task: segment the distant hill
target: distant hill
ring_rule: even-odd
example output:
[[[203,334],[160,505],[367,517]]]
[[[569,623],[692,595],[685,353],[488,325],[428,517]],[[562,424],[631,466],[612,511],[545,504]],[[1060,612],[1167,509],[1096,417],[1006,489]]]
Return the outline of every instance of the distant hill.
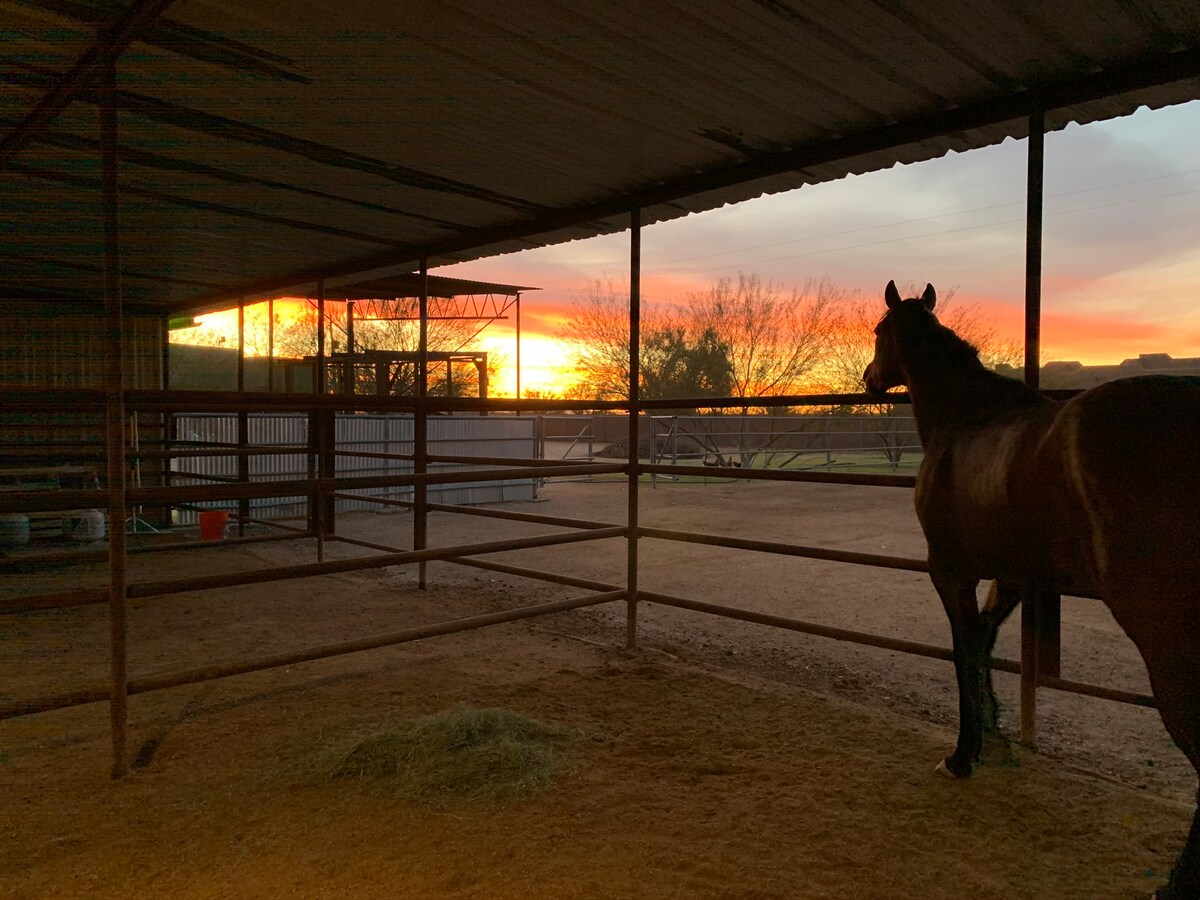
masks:
[[[1052,361],[1042,366],[1039,384],[1044,389],[1084,389],[1119,379],[1142,375],[1200,375],[1200,357],[1174,359],[1168,353],[1141,354],[1136,359],[1127,359],[1118,364],[1086,366],[1077,361]],[[1018,379],[1024,379],[1024,368],[1001,365],[996,368],[998,374]]]

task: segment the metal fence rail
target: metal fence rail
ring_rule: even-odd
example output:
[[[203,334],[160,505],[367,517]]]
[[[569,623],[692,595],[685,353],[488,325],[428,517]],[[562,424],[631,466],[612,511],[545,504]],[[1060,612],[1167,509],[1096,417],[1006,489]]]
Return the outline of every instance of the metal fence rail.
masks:
[[[569,453],[546,454],[553,427],[532,417],[511,417],[512,422],[525,422],[523,434],[498,433],[486,454],[453,452],[457,435],[443,432],[437,439],[446,452],[429,454],[415,445],[413,433],[364,434],[335,420],[337,398],[311,398],[307,415],[294,415],[299,399],[289,396],[276,409],[263,397],[259,419],[270,423],[250,441],[245,433],[214,431],[200,438],[219,446],[197,447],[195,441],[173,457],[193,467],[194,484],[126,488],[124,505],[164,503],[198,508],[201,504],[238,502],[243,519],[254,520],[240,504],[283,495],[307,506],[311,523],[279,535],[247,537],[241,541],[317,538],[317,563],[190,578],[123,584],[121,596],[126,599],[436,561],[484,569],[588,590],[583,597],[248,660],[128,679],[127,695],[361,650],[621,599],[626,600],[630,644],[636,641],[636,604],[647,602],[938,659],[950,659],[951,650],[896,638],[774,616],[709,602],[636,589],[637,548],[642,539],[691,542],[740,550],[914,571],[927,569],[921,560],[638,526],[635,513],[636,486],[640,477],[704,473],[723,478],[725,469],[683,453],[667,456],[657,453],[658,437],[678,443],[680,416],[623,418],[630,448],[624,462],[591,462],[599,435],[590,415],[563,416],[575,431],[566,435]],[[607,523],[418,500],[413,487],[515,481],[529,483],[552,477],[604,474],[624,474],[631,502],[627,523]],[[323,507],[339,500],[410,508],[417,517],[432,510],[568,528],[570,533],[431,549],[398,548],[340,537]],[[476,558],[480,555],[623,536],[630,548],[626,586]],[[1038,664],[1046,637],[1023,616],[1022,661],[992,660],[994,668],[1021,674],[1023,704],[1038,686],[1140,705],[1154,705],[1150,696],[1067,680]],[[743,468],[736,473],[737,479],[912,487],[913,475],[842,472],[828,466],[809,468]],[[0,492],[0,512],[102,505],[111,498],[111,490],[71,490],[35,495]],[[0,719],[116,698],[111,686],[88,686],[52,696],[0,704]],[[70,591],[4,600],[0,612],[112,602],[111,589]],[[726,421],[724,439],[747,442],[756,433],[787,454],[806,449],[782,444],[812,437],[812,422],[798,430],[779,424],[731,431]],[[337,540],[378,551],[374,556],[324,561],[324,542]],[[180,420],[237,423],[226,398],[205,396],[198,405],[227,414]],[[132,409],[140,399],[153,408],[186,406],[176,392],[141,396],[129,391]],[[756,406],[829,405],[830,397],[755,400]],[[417,404],[416,417],[441,407],[460,408],[461,401],[427,400]],[[220,453],[240,462],[233,475],[216,467]],[[655,449],[649,461],[638,458],[637,447],[644,435]],[[870,431],[848,429],[837,439],[863,441]],[[743,401],[708,399],[704,406],[737,408]],[[37,399],[61,409],[65,396],[44,394]],[[375,428],[393,428],[395,417],[379,413]],[[417,456],[431,464],[428,472],[414,470]],[[720,417],[700,417],[711,430]],[[314,422],[327,434],[314,442]],[[496,410],[518,404],[508,400],[494,405]],[[100,554],[85,551],[76,558],[97,558]],[[332,439],[335,433],[347,439],[341,447]],[[297,459],[306,460],[304,472],[294,466]],[[820,433],[837,434],[831,423]],[[235,545],[230,541],[208,544],[213,547]]]
[[[335,449],[338,474],[349,476],[387,476],[414,474],[414,417],[410,414],[342,414],[335,416]],[[494,449],[496,457],[532,461],[538,458],[537,422],[533,417],[440,416],[430,421],[428,447],[446,458],[436,460],[444,470],[473,471],[486,460],[474,464],[457,462],[457,457],[479,450],[481,445]],[[174,416],[177,439],[189,449],[172,457],[173,483],[183,485],[219,479],[239,480],[239,457],[219,448],[238,448],[238,416],[233,413],[196,413]],[[249,414],[246,453],[250,455],[248,476],[251,482],[294,481],[308,477],[308,416],[297,413],[258,414]],[[430,495],[442,503],[482,503],[535,499],[538,481],[528,478],[500,478],[429,486]],[[249,510],[265,519],[305,515],[309,498],[305,495],[252,497]],[[372,496],[413,497],[415,487],[411,485],[367,488],[340,492],[334,509],[338,512],[373,508]],[[196,507],[177,511],[177,524],[195,525],[200,508],[218,506],[211,500]]]

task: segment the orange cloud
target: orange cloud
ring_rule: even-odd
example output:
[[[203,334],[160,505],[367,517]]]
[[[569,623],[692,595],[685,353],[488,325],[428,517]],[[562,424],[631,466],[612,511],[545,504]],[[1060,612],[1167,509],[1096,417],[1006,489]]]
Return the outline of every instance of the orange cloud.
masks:
[[[1200,355],[1200,329],[1180,330],[1158,321],[1135,320],[1114,315],[1058,311],[1044,306],[1041,315],[1042,360],[1074,360],[1089,364],[1111,364],[1146,353],[1167,353],[1177,357]],[[1024,308],[1009,301],[993,297],[965,297],[961,302],[978,305],[982,315],[993,322],[1002,338],[1022,342],[1024,335]],[[1093,283],[1089,278],[1075,278],[1076,288]]]

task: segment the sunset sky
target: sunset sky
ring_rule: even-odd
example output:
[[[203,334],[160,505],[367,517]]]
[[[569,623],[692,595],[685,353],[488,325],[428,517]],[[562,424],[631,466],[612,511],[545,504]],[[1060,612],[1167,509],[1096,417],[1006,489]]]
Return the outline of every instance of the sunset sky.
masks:
[[[765,197],[643,229],[643,303],[666,302],[741,270],[789,287],[826,275],[843,288],[881,297],[885,282],[933,284],[942,292],[956,286],[960,302],[978,303],[1006,335],[1019,336],[1023,329],[1025,141],[1007,141],[1000,145]],[[1151,351],[1200,357],[1200,101],[1046,135],[1043,285],[1043,360],[1076,359],[1088,364],[1113,363]],[[523,296],[522,388],[559,389],[569,353],[553,338],[579,292],[594,278],[628,278],[628,234],[620,234],[436,269],[435,274],[542,287]],[[508,355],[509,365],[495,393],[512,393],[513,321],[494,323],[482,336],[483,349]]]

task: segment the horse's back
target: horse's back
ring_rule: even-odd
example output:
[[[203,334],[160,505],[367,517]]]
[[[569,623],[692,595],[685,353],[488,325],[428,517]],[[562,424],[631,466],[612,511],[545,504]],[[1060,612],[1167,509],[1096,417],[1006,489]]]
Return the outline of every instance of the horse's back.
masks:
[[[1082,393],[1063,406],[1058,418],[1058,427],[1066,432],[1064,449],[1068,456],[1068,465],[1090,494],[1120,507],[1125,514],[1153,514],[1158,507],[1200,510],[1197,490],[1200,486],[1200,377],[1143,376],[1107,383]]]
[[[1085,516],[1095,576],[1102,593],[1152,593],[1179,615],[1200,605],[1200,377],[1143,376],[1107,383],[1077,396],[1063,406],[1054,430],[1063,456],[1064,468]],[[1104,597],[1119,605],[1133,598]]]

